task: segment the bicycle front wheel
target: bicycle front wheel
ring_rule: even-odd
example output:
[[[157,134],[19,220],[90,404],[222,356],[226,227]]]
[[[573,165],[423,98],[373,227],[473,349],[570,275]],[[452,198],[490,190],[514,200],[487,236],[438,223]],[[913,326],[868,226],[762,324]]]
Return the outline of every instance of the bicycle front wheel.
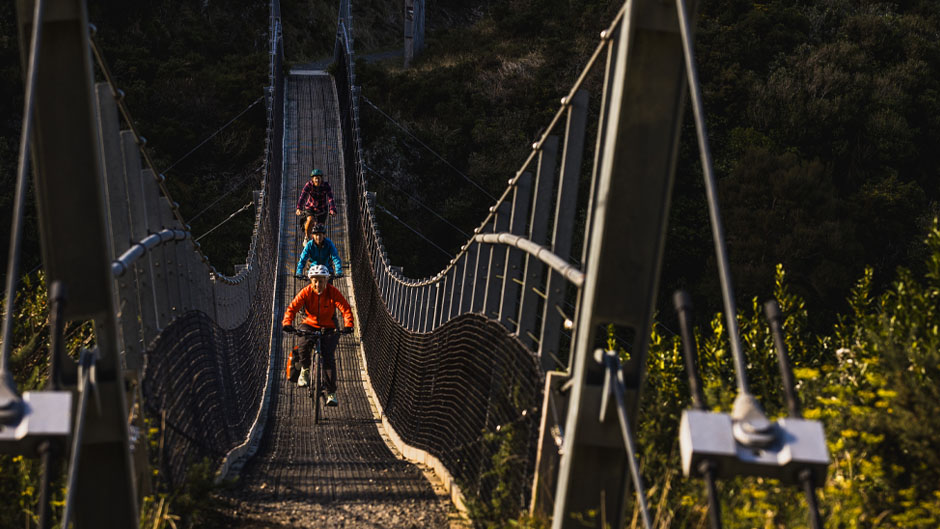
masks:
[[[319,350],[317,350],[311,367],[313,371],[312,376],[311,387],[314,410],[315,425],[319,423],[321,409],[322,387],[322,378],[321,374],[322,370],[321,366],[322,362]]]

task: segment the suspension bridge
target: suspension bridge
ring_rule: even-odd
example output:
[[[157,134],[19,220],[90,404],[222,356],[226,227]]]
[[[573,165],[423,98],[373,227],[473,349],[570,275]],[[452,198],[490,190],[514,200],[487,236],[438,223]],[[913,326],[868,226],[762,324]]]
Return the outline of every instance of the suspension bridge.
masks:
[[[771,422],[749,390],[739,339],[692,46],[691,3],[629,0],[602,35],[595,52],[526,159],[454,260],[432,278],[409,278],[388,259],[363,154],[350,2],[340,2],[333,71],[284,72],[280,7],[275,0],[270,5],[270,59],[263,187],[254,194],[255,228],[247,261],[232,277],[219,273],[205,258],[152,161],[92,36],[83,1],[74,0],[21,2],[18,18],[27,60],[24,122],[8,276],[0,384],[0,450],[43,458],[42,526],[137,527],[141,497],[153,491],[152,464],[161,486],[179,486],[194,463],[208,460],[220,481],[240,477],[238,490],[222,493],[242,510],[228,521],[234,527],[278,522],[282,526],[447,526],[450,510],[498,505],[503,517],[530,513],[559,527],[623,527],[632,515],[651,528],[634,438],[683,110],[689,95],[695,115],[737,379],[738,398],[730,414],[708,412],[698,396],[680,425],[683,470],[706,481],[713,527],[721,526],[715,480],[738,475],[768,476],[805,487],[812,527],[821,527],[814,493],[829,464],[822,426],[793,414]],[[280,323],[285,305],[304,284],[293,276],[302,234],[292,209],[305,176],[313,166],[324,169],[334,188],[339,214],[329,219],[328,230],[350,272],[335,283],[355,308],[355,333],[341,339],[337,354],[340,407],[327,409],[317,425],[306,393],[284,378],[284,364],[294,339],[282,337]],[[29,159],[32,163],[51,313],[50,388],[19,394],[9,373],[10,322]],[[95,325],[96,346],[68,355],[61,342],[64,321],[91,319]],[[66,504],[53,516],[48,488],[58,471],[67,474]],[[626,362],[604,346],[611,323],[631,355]],[[683,324],[691,387],[695,388],[694,347]],[[587,127],[592,100],[600,106],[597,129]],[[583,233],[575,229],[578,209],[588,212]],[[589,76],[599,79],[596,94],[586,88]],[[106,81],[93,83],[95,67]]]

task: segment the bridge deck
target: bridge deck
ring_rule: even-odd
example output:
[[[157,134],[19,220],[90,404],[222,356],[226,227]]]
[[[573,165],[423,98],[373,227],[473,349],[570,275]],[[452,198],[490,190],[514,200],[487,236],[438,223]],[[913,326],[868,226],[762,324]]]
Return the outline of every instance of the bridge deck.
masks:
[[[384,441],[380,427],[364,387],[366,375],[359,354],[358,334],[342,337],[337,352],[339,408],[325,408],[318,426],[313,423],[313,407],[306,390],[284,380],[283,364],[296,338],[285,337],[278,368],[279,379],[271,405],[272,412],[259,452],[243,471],[239,488],[221,496],[220,511],[229,527],[447,527],[453,517],[448,499],[434,488],[419,468],[396,457]],[[294,205],[312,167],[322,168],[333,188],[339,214],[328,221],[328,236],[337,246],[345,268],[357,264],[348,262],[343,169],[339,119],[332,79],[325,74],[315,75],[289,75],[286,87],[285,128],[285,169],[282,205],[281,266],[284,304],[288,303],[306,283],[293,277],[302,242],[302,219],[294,215]],[[352,303],[350,278],[341,278],[334,283]]]

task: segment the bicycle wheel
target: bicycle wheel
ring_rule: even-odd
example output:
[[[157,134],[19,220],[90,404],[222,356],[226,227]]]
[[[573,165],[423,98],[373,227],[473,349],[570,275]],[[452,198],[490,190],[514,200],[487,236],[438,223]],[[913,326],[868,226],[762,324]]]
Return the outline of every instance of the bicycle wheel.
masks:
[[[322,370],[321,365],[321,360],[319,340],[314,350],[314,357],[312,360],[312,384],[310,384],[313,399],[315,424],[318,424],[321,410],[322,386],[321,374]]]

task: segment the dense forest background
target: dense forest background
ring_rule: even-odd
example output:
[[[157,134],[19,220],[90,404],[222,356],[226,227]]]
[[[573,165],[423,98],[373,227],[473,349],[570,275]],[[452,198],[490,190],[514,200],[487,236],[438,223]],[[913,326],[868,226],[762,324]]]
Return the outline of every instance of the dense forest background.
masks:
[[[940,151],[934,148],[940,138],[940,43],[937,39],[939,4],[931,1],[877,2],[835,0],[815,2],[715,0],[700,3],[696,41],[699,68],[738,301],[771,294],[774,264],[783,263],[796,291],[806,299],[816,318],[827,324],[845,305],[846,292],[867,264],[875,268],[875,283],[883,286],[897,265],[922,262],[924,232],[940,208]],[[364,95],[456,168],[498,196],[558,106],[621,2],[516,1],[482,4],[461,19],[466,23],[429,32],[427,52],[407,71],[397,62],[364,63],[359,70]],[[465,232],[476,226],[490,201],[413,138],[368,105],[362,105],[368,164],[381,178],[373,178],[398,217],[453,254],[467,238],[412,204],[400,189],[437,209]],[[718,310],[718,284],[691,111],[687,111],[664,260],[662,293],[681,286],[691,290],[698,306]],[[390,245],[391,260],[403,263],[409,276],[434,275],[449,259],[398,223],[384,217],[383,230],[398,234]]]
[[[695,42],[745,343],[756,355],[751,374],[771,414],[783,409],[775,389],[772,345],[754,300],[775,295],[784,304],[790,346],[809,415],[825,419],[834,464],[821,501],[834,527],[937,527],[940,521],[935,420],[939,401],[940,233],[932,221],[940,212],[940,3],[933,0],[712,1],[700,2]],[[463,178],[473,179],[491,195],[499,194],[557,108],[622,2],[611,0],[429,1],[427,51],[408,69],[379,53],[401,48],[401,17],[398,2],[354,1],[359,80],[364,95],[409,132],[365,104],[362,112],[368,163],[381,204],[444,251],[455,254],[492,201]],[[136,3],[102,0],[88,4],[98,42],[155,162],[198,237],[246,203],[260,184],[265,121],[264,105],[256,102],[267,83],[267,1],[237,0],[226,2],[164,0]],[[690,289],[706,327],[699,334],[710,401],[728,407],[731,376],[723,342],[717,279],[691,114],[684,125],[659,298],[664,301],[677,286]],[[687,399],[678,347],[669,334],[671,312],[663,301],[652,345],[640,443],[655,500],[666,507],[660,526],[705,526],[701,484],[676,477],[675,426]],[[0,6],[0,213],[10,216],[22,107],[22,79],[13,1]],[[742,480],[725,484],[727,527],[793,527],[804,523],[800,495],[777,484]],[[337,2],[283,0],[287,66],[328,60],[333,50]],[[450,258],[384,213],[380,218],[391,258],[413,278],[435,274]],[[200,242],[217,269],[230,274],[246,257],[254,218],[249,209]],[[14,362],[21,389],[41,385],[43,365],[23,353],[41,351],[45,321],[41,304],[25,304]],[[19,504],[0,514],[0,526],[19,526],[36,497],[28,495],[30,464],[0,458],[3,498],[20,492]],[[40,267],[34,206],[30,197],[22,274]],[[512,506],[490,502],[479,510],[482,522],[505,523]],[[432,219],[408,197],[432,205],[449,223]],[[0,223],[0,257],[7,257],[9,220]],[[28,278],[27,286],[42,297],[41,283]],[[193,507],[177,503],[177,513]]]

